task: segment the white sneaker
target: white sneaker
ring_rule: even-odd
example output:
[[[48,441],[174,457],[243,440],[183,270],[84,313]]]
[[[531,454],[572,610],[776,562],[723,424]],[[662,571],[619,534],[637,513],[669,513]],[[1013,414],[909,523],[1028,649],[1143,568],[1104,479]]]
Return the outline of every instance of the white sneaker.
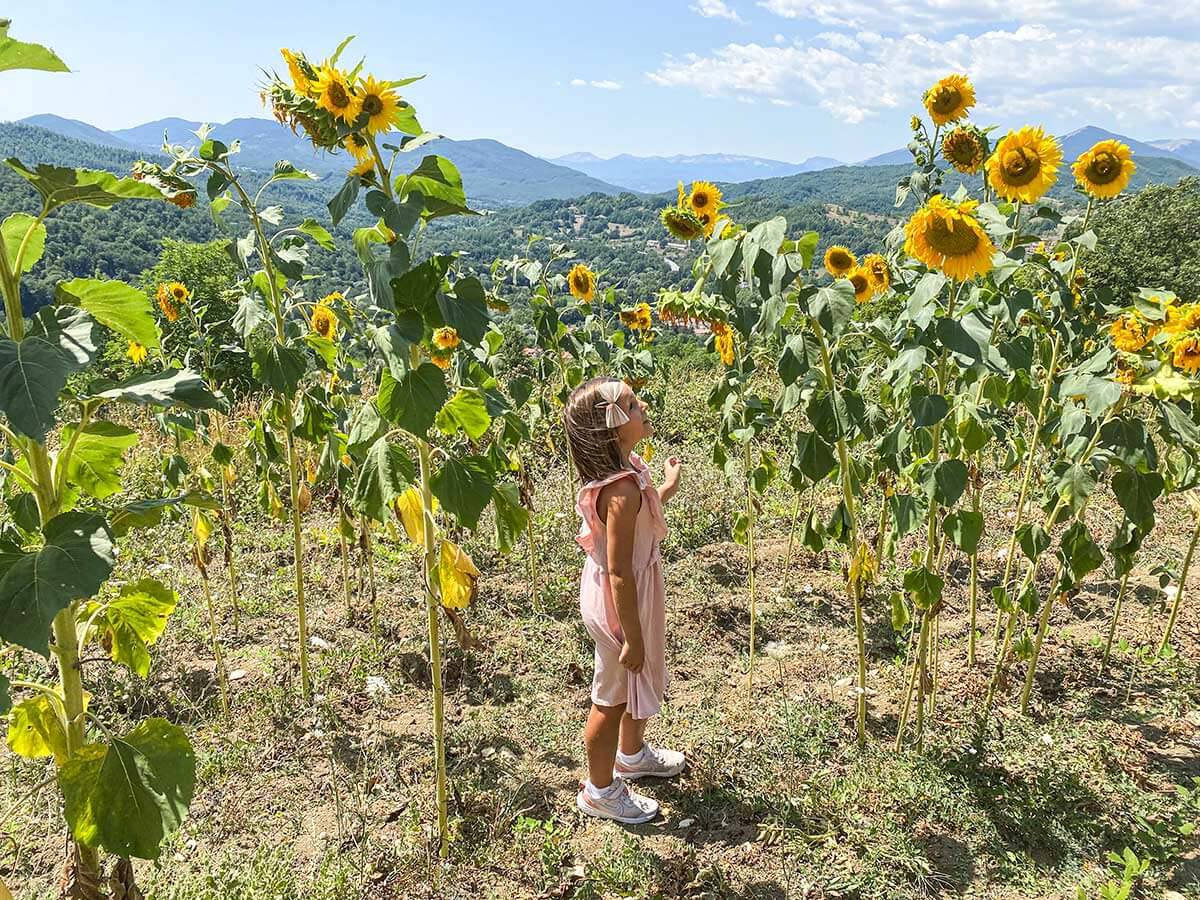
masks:
[[[577,796],[577,808],[588,816],[613,820],[625,824],[639,824],[647,822],[656,817],[659,811],[659,804],[653,799],[632,791],[622,778],[616,777],[614,781],[614,789],[605,796],[595,797],[590,794],[586,785],[582,786]]]
[[[646,777],[669,778],[680,774],[685,766],[685,756],[681,752],[652,746],[645,742],[640,756],[634,762],[624,762],[618,754],[614,767],[614,775],[630,781]]]

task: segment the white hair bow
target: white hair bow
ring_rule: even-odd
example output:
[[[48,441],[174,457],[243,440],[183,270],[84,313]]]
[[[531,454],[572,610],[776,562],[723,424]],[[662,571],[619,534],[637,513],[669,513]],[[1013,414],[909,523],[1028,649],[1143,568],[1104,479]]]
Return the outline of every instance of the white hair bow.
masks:
[[[629,418],[626,412],[619,407],[618,401],[622,392],[622,383],[618,381],[609,381],[599,385],[598,392],[602,398],[602,405],[605,409],[605,423],[608,428],[614,429],[628,422]]]

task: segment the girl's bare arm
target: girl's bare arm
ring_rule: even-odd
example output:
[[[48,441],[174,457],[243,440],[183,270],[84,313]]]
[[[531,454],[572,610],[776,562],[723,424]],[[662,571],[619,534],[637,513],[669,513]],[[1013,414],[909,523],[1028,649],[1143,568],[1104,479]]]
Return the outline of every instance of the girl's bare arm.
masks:
[[[634,672],[640,671],[644,661],[644,649],[639,615],[636,579],[633,563],[636,524],[641,504],[641,493],[636,483],[628,478],[622,478],[605,487],[598,499],[598,509],[603,512],[607,533],[607,566],[613,598],[624,639],[620,660],[625,667]]]

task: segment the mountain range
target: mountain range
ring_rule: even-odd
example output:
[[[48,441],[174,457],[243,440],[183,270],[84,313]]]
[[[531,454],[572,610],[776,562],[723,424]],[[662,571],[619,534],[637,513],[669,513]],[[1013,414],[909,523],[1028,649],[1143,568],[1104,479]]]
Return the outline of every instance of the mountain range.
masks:
[[[707,180],[727,185],[777,185],[803,174],[840,170],[845,164],[828,157],[814,156],[797,163],[735,154],[713,154],[640,157],[626,153],[606,159],[584,151],[546,160],[491,139],[459,140],[442,138],[425,146],[422,151],[443,154],[458,166],[470,201],[479,208],[518,206],[545,199],[565,199],[593,194],[670,193],[679,181]],[[309,141],[271,118],[239,118],[213,127],[213,134],[228,143],[241,141],[240,162],[247,168],[269,171],[276,160],[284,159],[336,180],[348,167],[348,156],[315,150]],[[1129,145],[1140,163],[1138,183],[1175,180],[1200,168],[1200,139],[1163,139],[1145,142],[1089,125],[1059,137],[1067,163],[1098,141],[1115,138]],[[174,117],[109,132],[82,121],[42,113],[20,122],[88,143],[142,153],[160,153],[165,135],[170,143],[192,143],[200,123]],[[855,167],[903,166],[911,163],[911,155],[902,148],[862,160]],[[832,179],[843,185],[840,174]],[[810,184],[808,178],[795,183]]]

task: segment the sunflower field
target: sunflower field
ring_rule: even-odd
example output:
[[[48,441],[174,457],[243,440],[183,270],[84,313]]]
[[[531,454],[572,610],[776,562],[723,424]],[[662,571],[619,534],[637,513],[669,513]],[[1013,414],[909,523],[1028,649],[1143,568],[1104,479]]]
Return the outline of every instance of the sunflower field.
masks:
[[[462,254],[432,250],[437,219],[476,216],[457,167],[425,146],[434,140],[403,91],[418,80],[345,64],[349,38],[323,58],[287,48],[260,88],[274,117],[347,165],[322,221],[285,212],[287,184],[317,177],[285,159],[263,174],[239,166],[239,146],[207,127],[124,175],[6,159],[37,197],[37,211],[0,210],[0,281],[6,309],[0,341],[0,711],[8,726],[0,802],[0,898],[533,897],[1200,897],[1200,611],[1192,569],[1200,536],[1200,301],[1148,285],[1125,297],[1088,281],[1094,215],[1124,198],[1137,163],[1124,143],[1103,140],[1074,160],[1037,124],[1002,133],[972,119],[976,90],[965,74],[950,74],[913,101],[911,173],[897,183],[894,229],[862,258],[782,219],[747,220],[714,182],[681,183],[660,212],[663,235],[695,252],[688,285],[639,297],[560,239],[528,235],[522,253],[479,267]],[[676,680],[654,732],[689,754],[681,783],[657,788],[665,819],[627,831],[574,815],[592,652],[577,617],[576,480],[560,414],[573,388],[598,375],[617,375],[649,403],[656,431],[641,455],[683,457],[685,486],[668,512],[668,664]],[[226,235],[232,288],[218,293],[164,262],[149,289],[97,277],[61,281],[54,304],[25,315],[21,279],[38,265],[59,209],[137,203],[206,204]],[[318,297],[309,285],[349,214],[366,212],[351,240],[362,278]],[[12,39],[0,21],[0,69],[67,70],[48,48]],[[1050,202],[1048,190],[1071,179],[1079,204]]]

